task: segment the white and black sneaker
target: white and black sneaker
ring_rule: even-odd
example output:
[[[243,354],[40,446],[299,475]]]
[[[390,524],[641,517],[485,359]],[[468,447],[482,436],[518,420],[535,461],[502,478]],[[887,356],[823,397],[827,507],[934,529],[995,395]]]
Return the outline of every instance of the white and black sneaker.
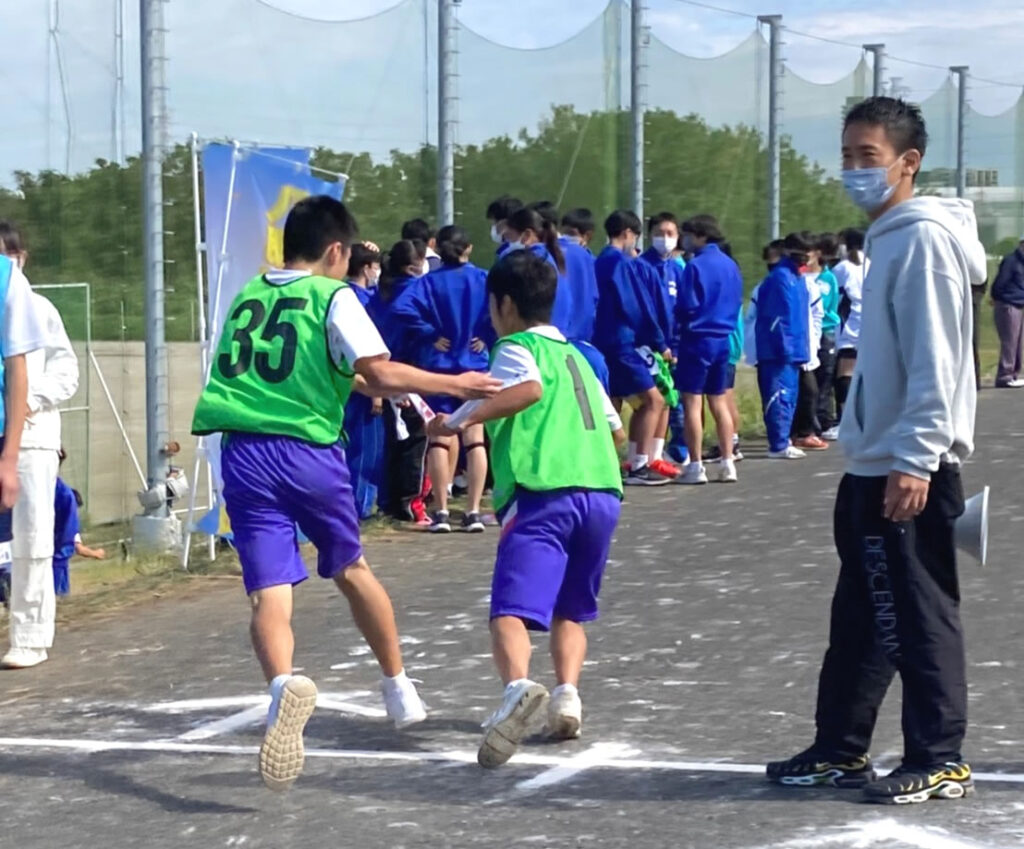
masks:
[[[461,522],[461,531],[468,533],[483,533],[485,530],[485,525],[479,512],[470,512],[463,515]]]
[[[452,531],[449,512],[444,510],[437,510],[432,513],[430,524],[427,529],[431,533],[441,533],[446,534]]]
[[[485,734],[478,752],[478,763],[485,768],[494,768],[507,762],[516,751],[521,741],[535,725],[540,725],[550,695],[544,686],[528,679],[510,683],[506,688],[501,706],[484,724]]]

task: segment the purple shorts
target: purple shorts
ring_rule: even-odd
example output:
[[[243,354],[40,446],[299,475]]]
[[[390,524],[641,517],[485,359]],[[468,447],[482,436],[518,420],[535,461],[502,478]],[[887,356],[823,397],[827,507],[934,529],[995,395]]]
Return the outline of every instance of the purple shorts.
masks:
[[[299,552],[296,525],[318,550],[318,575],[331,579],[362,557],[358,519],[344,451],[339,443],[325,448],[284,436],[229,434],[222,452],[223,493],[247,593],[273,586],[299,583],[309,576]]]
[[[596,619],[598,615],[597,599],[621,505],[618,496],[612,493],[587,490],[565,490],[539,493],[520,490],[504,516],[492,583],[490,617],[515,616],[524,620],[531,630],[548,630],[554,617],[582,623]]]

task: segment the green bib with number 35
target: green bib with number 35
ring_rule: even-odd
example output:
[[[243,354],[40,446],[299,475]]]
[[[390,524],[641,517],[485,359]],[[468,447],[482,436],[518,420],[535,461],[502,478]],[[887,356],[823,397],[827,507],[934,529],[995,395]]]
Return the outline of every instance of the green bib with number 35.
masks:
[[[271,284],[260,275],[249,282],[231,305],[212,364],[209,381],[198,402],[193,419],[192,433],[202,435],[218,432],[237,432],[287,436],[316,444],[331,445],[343,437],[344,408],[355,376],[345,371],[347,365],[336,366],[330,354],[327,332],[327,319],[332,299],[347,283],[319,276],[304,276],[280,285]]]
[[[527,349],[536,361],[542,382],[542,398],[514,416],[487,422],[486,427],[492,443],[491,458],[494,481],[493,502],[497,510],[504,508],[514,496],[517,487],[536,492],[570,489],[584,489],[622,493],[622,482],[615,445],[605,416],[600,384],[590,365],[572,344],[527,331],[503,337],[492,350],[492,359],[503,344],[515,344]]]

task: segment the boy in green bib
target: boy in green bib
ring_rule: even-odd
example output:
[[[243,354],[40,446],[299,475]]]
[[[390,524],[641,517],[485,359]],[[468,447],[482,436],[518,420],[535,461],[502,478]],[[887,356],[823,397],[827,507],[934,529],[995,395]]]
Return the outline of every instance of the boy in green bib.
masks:
[[[344,280],[359,228],[343,204],[324,195],[301,200],[288,215],[283,234],[285,268],[254,277],[230,306],[208,380],[195,411],[192,430],[196,434],[224,433],[221,460],[224,498],[252,607],[251,634],[253,646],[270,686],[271,701],[265,739],[260,751],[261,776],[270,789],[285,790],[300,774],[304,759],[302,734],[318,695],[312,680],[293,674],[292,587],[308,577],[298,549],[296,525],[318,549],[318,575],[333,580],[348,601],[354,618],[380,664],[386,712],[399,728],[423,720],[426,713],[413,685],[404,672],[392,604],[364,558],[344,445],[343,420],[346,400],[353,389],[384,397],[412,391],[478,399],[493,394],[501,384],[483,374],[437,375],[389,361],[389,351],[351,288]]]
[[[465,404],[449,417],[440,416],[427,427],[431,435],[452,435],[474,424],[485,423],[490,437],[495,504],[502,526],[492,584],[490,625],[494,659],[505,688],[503,703],[488,721],[478,757],[481,766],[494,767],[506,762],[547,705],[547,733],[559,739],[575,738],[581,731],[582,707],[577,689],[587,647],[583,624],[598,618],[597,596],[620,511],[622,485],[614,437],[624,440],[621,422],[586,359],[549,323],[558,280],[552,265],[527,251],[512,252],[490,271],[487,281],[491,319],[500,339],[492,350],[490,373],[506,387],[492,399]],[[528,677],[531,646],[528,630],[551,631],[551,652],[558,685],[552,693]]]

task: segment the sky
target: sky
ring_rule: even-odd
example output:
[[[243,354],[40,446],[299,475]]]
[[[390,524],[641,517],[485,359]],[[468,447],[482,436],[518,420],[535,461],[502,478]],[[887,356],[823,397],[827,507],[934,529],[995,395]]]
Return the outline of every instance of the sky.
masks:
[[[1024,87],[1024,52],[1020,48],[1024,22],[1024,4],[1017,0],[862,0],[858,2],[835,0],[707,0],[706,4],[743,14],[730,14],[676,0],[646,0],[652,33],[673,47],[692,56],[711,57],[728,51],[755,27],[754,17],[760,14],[782,14],[787,29],[785,55],[795,71],[814,82],[829,82],[851,71],[861,54],[857,48],[822,43],[796,34],[804,33],[854,44],[885,43],[892,58],[889,75],[904,78],[915,96],[935,90],[944,76],[943,70],[915,67],[896,58],[940,66],[969,65],[976,76],[1015,86],[976,82],[971,89],[971,102],[980,112],[999,113],[1014,103]],[[576,33],[601,13],[608,0],[463,0],[457,15],[472,30],[508,46],[534,48],[555,44]],[[400,5],[399,0],[265,0],[274,7],[335,21],[374,13]]]
[[[204,138],[231,138],[369,152],[376,157],[436,140],[436,89],[426,69],[437,60],[433,10],[425,23],[421,0],[174,0],[166,5],[170,139],[183,142],[193,130]],[[652,104],[684,113],[696,110],[712,124],[762,124],[765,94],[758,87],[757,13],[781,13],[786,26],[784,56],[792,76],[784,80],[784,127],[801,150],[833,171],[836,166],[836,126],[845,98],[857,93],[852,73],[862,59],[864,42],[886,42],[889,53],[888,74],[912,100],[924,100],[946,83],[950,64],[968,64],[977,77],[968,88],[971,106],[982,114],[1000,114],[1016,103],[1024,85],[1024,4],[1019,0],[976,0],[971,4],[946,0],[816,0],[707,0],[707,4],[734,10],[734,14],[679,0],[647,0],[649,29],[658,42],[650,51],[649,81]],[[53,0],[61,11],[53,38],[48,39],[47,0],[2,0],[0,20],[6,46],[0,53],[0,79],[6,80],[5,133],[0,134],[0,186],[9,185],[14,169],[82,171],[99,158],[139,148],[138,2],[126,0],[124,87],[118,99],[114,68],[113,10],[119,0]],[[554,104],[571,104],[583,112],[628,102],[628,69],[616,80],[604,64],[609,34],[601,18],[609,0],[462,0],[457,16],[465,30],[459,40],[459,142],[464,144],[536,126]],[[1013,123],[1005,119],[968,126],[970,165],[1013,170]],[[935,109],[937,130],[949,140],[950,99]],[[124,104],[123,126],[114,109]],[[870,72],[862,65],[860,83]]]

